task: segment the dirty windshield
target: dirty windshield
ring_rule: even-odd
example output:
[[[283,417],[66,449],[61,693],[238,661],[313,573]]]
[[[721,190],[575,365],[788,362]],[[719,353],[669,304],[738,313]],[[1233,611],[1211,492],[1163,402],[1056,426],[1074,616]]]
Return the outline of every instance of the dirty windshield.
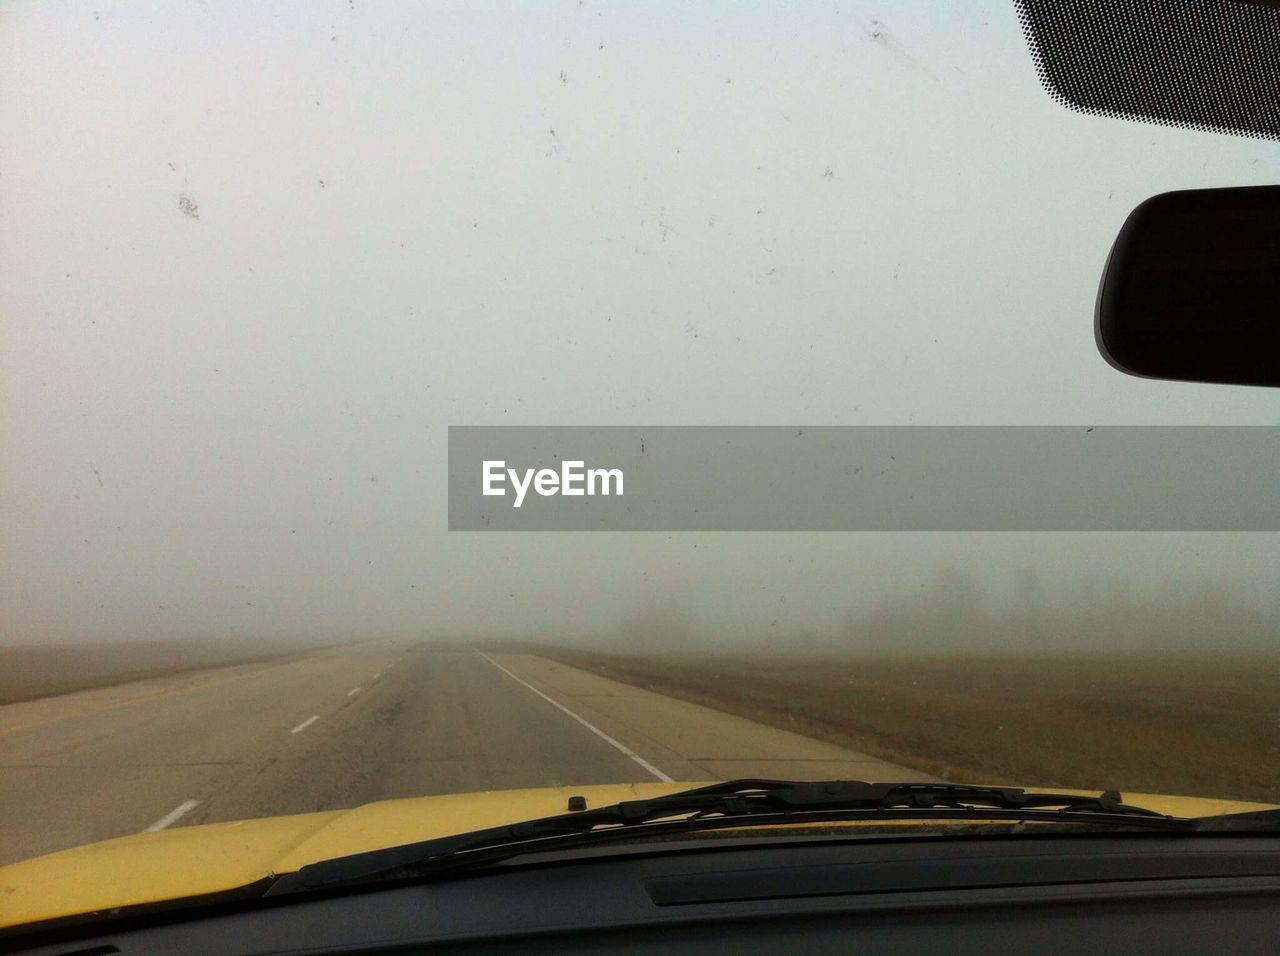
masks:
[[[704,782],[744,777],[969,782],[1280,802],[1280,554],[1273,516],[1215,512],[1238,501],[1220,472],[1174,487],[1226,426],[1276,425],[1280,394],[1256,389],[1141,380],[1108,367],[1093,341],[1093,299],[1115,233],[1136,204],[1165,190],[1275,182],[1280,150],[1273,142],[1072,113],[1044,91],[1012,3],[654,3],[93,3],[12,2],[0,9],[0,586],[0,864],[135,833],[478,791]],[[1171,425],[1188,467],[1150,466]]]

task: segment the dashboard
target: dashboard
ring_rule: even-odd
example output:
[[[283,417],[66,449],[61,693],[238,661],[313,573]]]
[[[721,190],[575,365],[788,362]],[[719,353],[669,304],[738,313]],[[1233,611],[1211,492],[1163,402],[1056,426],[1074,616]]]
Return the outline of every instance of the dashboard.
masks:
[[[935,952],[961,953],[1028,952],[1275,953],[1280,934],[1280,840],[1266,835],[1087,834],[933,837],[716,839],[586,850],[521,858],[460,877],[304,898],[281,897],[53,930],[40,937],[0,937],[0,950],[62,956],[158,953],[202,954],[463,952],[467,953],[590,952],[718,953]]]

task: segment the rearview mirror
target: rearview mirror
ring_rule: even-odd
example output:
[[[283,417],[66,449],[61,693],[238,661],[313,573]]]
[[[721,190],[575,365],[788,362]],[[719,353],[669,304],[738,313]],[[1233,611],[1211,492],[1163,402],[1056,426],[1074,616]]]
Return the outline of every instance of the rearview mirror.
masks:
[[[1096,310],[1095,335],[1100,353],[1117,369],[1142,377],[1219,383],[1280,386],[1280,186],[1174,191],[1147,199],[1128,216],[1114,244],[1100,286]]]

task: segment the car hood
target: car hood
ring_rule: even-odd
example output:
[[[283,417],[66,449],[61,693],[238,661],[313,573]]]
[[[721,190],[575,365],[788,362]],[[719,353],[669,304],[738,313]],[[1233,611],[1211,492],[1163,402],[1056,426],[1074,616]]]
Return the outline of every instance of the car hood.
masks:
[[[329,858],[565,812],[569,795],[584,795],[591,807],[627,800],[649,798],[705,784],[683,782],[480,792],[382,801],[348,809],[202,825],[127,836],[78,847],[0,867],[0,928],[228,891]],[[1209,799],[1125,793],[1125,801],[1175,816],[1197,816],[1270,809],[1269,805]]]

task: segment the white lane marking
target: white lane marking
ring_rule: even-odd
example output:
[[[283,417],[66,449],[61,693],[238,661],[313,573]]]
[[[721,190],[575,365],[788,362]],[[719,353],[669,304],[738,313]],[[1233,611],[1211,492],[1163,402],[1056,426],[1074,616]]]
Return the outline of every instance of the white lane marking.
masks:
[[[197,806],[200,801],[192,800],[187,800],[146,828],[144,832],[155,832],[165,829],[174,823]]]
[[[319,715],[314,715],[301,723],[290,731],[291,734],[297,734],[304,730],[313,723],[319,720]]]
[[[357,686],[347,692],[347,696],[353,696],[361,691],[361,687]]]
[[[673,778],[667,775],[633,751],[560,703],[516,675],[495,661],[486,654],[481,653],[482,657],[509,677],[551,704],[630,758],[662,782],[674,782]]]

